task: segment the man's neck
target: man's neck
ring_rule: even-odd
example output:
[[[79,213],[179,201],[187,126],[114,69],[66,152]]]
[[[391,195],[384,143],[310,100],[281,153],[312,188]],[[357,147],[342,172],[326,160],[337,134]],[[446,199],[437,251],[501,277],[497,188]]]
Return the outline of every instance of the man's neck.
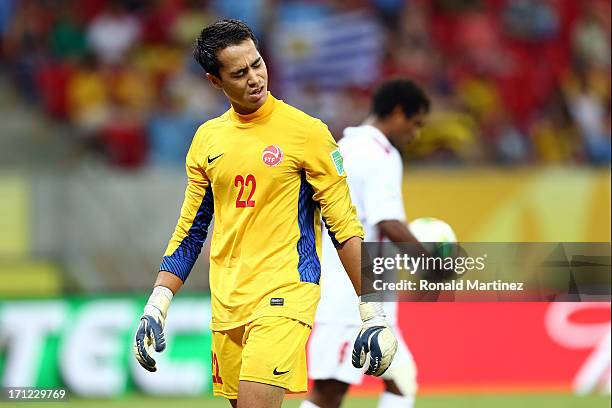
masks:
[[[237,104],[233,103],[231,103],[233,110],[237,113],[243,115],[247,115],[256,112],[256,111],[258,108],[253,109],[251,108],[247,108]]]
[[[248,115],[254,113],[266,103],[268,97],[267,93],[263,98],[263,102],[259,107],[255,108],[247,108],[237,104],[231,101],[230,102],[234,111],[239,114],[242,115]]]
[[[391,142],[391,136],[390,138],[389,128],[385,122],[377,118],[373,118],[369,123],[369,124],[377,129]]]

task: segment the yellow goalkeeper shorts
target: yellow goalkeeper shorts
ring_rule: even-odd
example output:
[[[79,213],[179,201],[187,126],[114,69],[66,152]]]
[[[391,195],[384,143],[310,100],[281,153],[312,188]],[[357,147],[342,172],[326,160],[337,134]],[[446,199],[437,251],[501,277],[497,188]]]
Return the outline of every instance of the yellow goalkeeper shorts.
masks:
[[[307,377],[306,344],[311,331],[311,327],[299,321],[285,317],[277,317],[266,316],[257,319],[243,326],[229,330],[212,332],[212,371],[213,395],[237,400],[239,381],[250,381],[272,385],[285,388],[287,393],[307,392]]]

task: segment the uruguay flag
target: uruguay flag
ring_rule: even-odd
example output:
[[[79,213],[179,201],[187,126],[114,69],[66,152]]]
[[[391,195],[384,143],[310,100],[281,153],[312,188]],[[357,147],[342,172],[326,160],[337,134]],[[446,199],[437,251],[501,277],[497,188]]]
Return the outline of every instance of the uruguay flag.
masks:
[[[384,40],[382,30],[373,16],[361,11],[321,17],[314,20],[282,23],[276,29],[272,42],[273,57],[284,89],[290,89],[294,87],[319,86],[328,89],[356,86],[364,87],[370,85],[379,77],[381,60],[384,52]]]

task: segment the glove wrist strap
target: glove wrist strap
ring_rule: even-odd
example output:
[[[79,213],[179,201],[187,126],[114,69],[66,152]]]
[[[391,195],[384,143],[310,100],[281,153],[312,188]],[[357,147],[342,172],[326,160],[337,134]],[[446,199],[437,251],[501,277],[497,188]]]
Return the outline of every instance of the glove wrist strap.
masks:
[[[151,294],[145,307],[145,314],[157,314],[161,314],[162,319],[165,319],[166,317],[169,306],[173,298],[173,293],[169,288],[162,286],[156,286]],[[158,311],[155,313],[155,308]]]
[[[363,295],[359,296],[360,302],[368,303],[371,302],[382,302],[383,300],[382,296],[380,292],[370,292],[372,293],[361,294]]]
[[[369,327],[376,326],[387,326],[382,302],[365,302],[361,301],[359,305],[360,316],[364,324],[365,324]]]

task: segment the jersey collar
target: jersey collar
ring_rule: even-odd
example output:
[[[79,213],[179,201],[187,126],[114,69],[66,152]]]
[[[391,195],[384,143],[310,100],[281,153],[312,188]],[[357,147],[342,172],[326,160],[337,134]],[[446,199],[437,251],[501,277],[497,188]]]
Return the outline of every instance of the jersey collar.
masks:
[[[229,111],[230,117],[233,121],[239,124],[247,125],[258,121],[270,115],[273,111],[276,100],[269,91],[267,96],[266,101],[261,107],[254,112],[249,114],[239,114],[231,107]]]
[[[368,130],[372,135],[376,143],[380,145],[383,150],[388,154],[394,150],[393,146],[385,135],[379,129],[372,125],[367,124],[362,126],[369,129]]]

